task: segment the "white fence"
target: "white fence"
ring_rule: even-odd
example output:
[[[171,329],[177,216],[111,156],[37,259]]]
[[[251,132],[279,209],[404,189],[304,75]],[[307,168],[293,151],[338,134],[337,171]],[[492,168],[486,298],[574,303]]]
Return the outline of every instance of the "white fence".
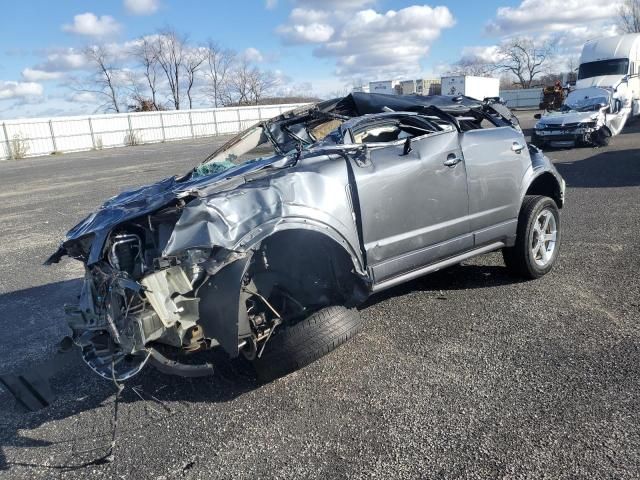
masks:
[[[2,121],[0,127],[0,160],[58,153],[117,147],[138,144],[152,143],[184,139],[237,133],[247,128],[258,121],[268,119],[305,104],[274,105],[153,112],[110,114],[68,117],[23,119]]]
[[[502,90],[500,92],[500,96],[509,108],[538,108],[539,104],[542,100],[542,88],[533,88],[529,89]]]

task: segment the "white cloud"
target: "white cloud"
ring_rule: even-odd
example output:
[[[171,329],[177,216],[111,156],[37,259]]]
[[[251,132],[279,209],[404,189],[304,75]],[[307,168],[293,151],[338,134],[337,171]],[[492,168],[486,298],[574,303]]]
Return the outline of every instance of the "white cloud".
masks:
[[[288,44],[321,43],[330,40],[334,32],[334,28],[328,24],[316,23],[311,23],[309,24],[304,24],[282,25],[277,28],[277,32]]]
[[[576,25],[581,25],[596,21],[616,19],[622,0],[613,0],[604,5],[601,0],[523,0],[518,7],[502,7],[498,9],[495,18],[486,25],[487,33],[497,35],[523,34],[523,33],[537,30],[556,31],[566,30]]]
[[[427,56],[431,44],[440,34],[443,29],[453,26],[455,20],[447,7],[439,6],[416,5],[398,10],[390,10],[383,13],[370,9],[345,12],[344,7],[360,7],[373,2],[363,0],[343,1],[339,2],[325,1],[298,0],[298,4],[314,8],[295,7],[290,14],[287,23],[278,27],[277,32],[285,43],[294,44],[306,43],[317,45],[314,54],[319,57],[335,58],[337,63],[336,73],[341,77],[347,78],[356,75],[372,78],[392,75],[399,76],[420,71],[420,61]],[[335,4],[336,10],[328,9]]]
[[[33,82],[0,81],[0,100],[15,99],[25,99],[31,97],[43,95],[43,88],[40,84]]]
[[[73,48],[70,48],[53,51],[47,54],[44,62],[40,63],[32,69],[47,72],[57,72],[82,69],[86,67],[88,62],[85,56],[79,51]]]
[[[75,14],[73,23],[63,25],[62,29],[67,32],[85,36],[102,37],[112,35],[118,33],[122,27],[112,16],[104,15],[99,17],[90,12],[76,15]]]
[[[130,14],[137,15],[150,15],[156,12],[159,8],[159,0],[124,0],[124,5],[126,9]]]
[[[22,78],[28,82],[35,82],[52,80],[56,80],[62,78],[64,72],[38,70],[40,69],[25,68],[22,72]]]
[[[462,51],[462,56],[461,60],[466,61],[477,61],[483,63],[495,63],[499,61],[501,57],[500,50],[500,46],[496,45],[492,45],[490,46],[474,46],[464,47]]]
[[[265,7],[268,9],[273,9],[277,7],[278,1],[279,0],[265,0]]]
[[[250,48],[245,49],[244,54],[245,58],[250,62],[254,62],[259,63],[264,61],[265,60],[263,54],[257,49],[253,47],[248,47]]]
[[[419,70],[420,61],[427,56],[431,43],[438,37],[443,29],[453,26],[454,19],[447,7],[412,6],[396,11],[390,10],[383,14],[370,9],[357,12],[346,21],[331,41],[325,43],[316,50],[317,56],[336,57],[338,67],[337,72],[339,76],[363,75],[369,77],[408,74]]]
[[[330,10],[340,9],[341,10],[349,10],[358,9],[370,5],[375,4],[377,0],[295,0],[295,3],[304,7],[319,8]]]
[[[289,19],[289,23],[300,24],[306,24],[319,23],[326,22],[330,17],[330,12],[322,10],[299,8],[295,8],[290,12]]]
[[[328,11],[300,8],[294,8],[290,13],[287,24],[279,26],[276,31],[283,39],[286,43],[291,44],[320,43],[328,41],[334,33],[335,29],[329,24],[331,15]]]
[[[499,58],[499,45],[507,43],[515,38],[523,38],[533,41],[539,45],[547,44],[552,46],[554,55],[550,70],[560,71],[575,63],[585,42],[590,39],[618,34],[616,23],[619,7],[624,0],[613,0],[604,7],[601,0],[522,0],[518,6],[498,8],[494,17],[485,26],[485,33],[496,38],[496,44],[491,46],[471,46],[463,48],[460,62],[477,60],[494,64]]]
[[[95,104],[99,101],[94,94],[90,92],[78,92],[73,94],[68,97],[69,101],[74,103],[91,104]]]

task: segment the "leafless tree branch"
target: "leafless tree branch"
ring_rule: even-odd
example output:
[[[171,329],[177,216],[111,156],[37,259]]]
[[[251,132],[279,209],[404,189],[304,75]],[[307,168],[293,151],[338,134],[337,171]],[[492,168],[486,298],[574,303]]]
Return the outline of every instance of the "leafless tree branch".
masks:
[[[640,0],[625,0],[623,4],[619,7],[618,16],[618,24],[621,30],[625,33],[640,33]]]
[[[517,78],[516,84],[523,88],[530,88],[535,78],[543,72],[550,60],[553,52],[549,45],[538,45],[534,41],[525,39],[515,39],[500,48],[499,55],[501,60],[492,66],[497,71],[510,73]]]
[[[188,52],[185,56],[183,67],[185,73],[186,87],[186,91],[189,103],[189,109],[193,108],[192,91],[196,77],[196,74],[200,69],[207,57],[206,51],[199,49],[195,49]]]
[[[115,65],[115,61],[104,46],[97,45],[84,48],[83,53],[94,69],[92,76],[88,81],[94,87],[75,87],[76,90],[92,93],[106,99],[101,108],[110,111],[121,112],[121,84],[119,76],[121,70]]]
[[[155,43],[155,54],[158,62],[167,79],[171,95],[172,104],[176,110],[180,110],[181,82],[181,74],[182,66],[184,62],[185,52],[186,37],[182,36],[172,29],[167,28],[160,31],[158,39]]]
[[[208,95],[213,102],[214,107],[223,106],[232,101],[229,94],[229,76],[236,60],[236,55],[234,51],[223,48],[216,42],[209,40],[206,49],[207,54],[205,74],[208,84]]]
[[[158,68],[159,68],[156,43],[157,39],[145,36],[140,39],[140,43],[134,47],[131,53],[142,69],[142,75],[143,75],[150,94],[150,99],[154,110],[158,110],[158,103],[157,99],[158,91]],[[137,95],[140,97],[143,95]]]

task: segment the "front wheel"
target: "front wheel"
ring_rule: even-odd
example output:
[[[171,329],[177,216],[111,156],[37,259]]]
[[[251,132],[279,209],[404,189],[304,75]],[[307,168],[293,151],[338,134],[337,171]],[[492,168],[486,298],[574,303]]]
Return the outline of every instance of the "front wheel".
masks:
[[[510,272],[528,279],[538,278],[551,271],[557,258],[561,240],[560,217],[556,203],[550,197],[529,195],[524,198],[519,217],[516,242],[514,246],[503,249],[503,255],[506,265]]]
[[[350,309],[340,306],[331,306],[322,309],[293,325],[282,325],[268,342],[261,357],[252,361],[258,377],[262,381],[267,382],[292,372],[309,364],[335,349],[357,334],[361,329],[361,317],[357,309]]]

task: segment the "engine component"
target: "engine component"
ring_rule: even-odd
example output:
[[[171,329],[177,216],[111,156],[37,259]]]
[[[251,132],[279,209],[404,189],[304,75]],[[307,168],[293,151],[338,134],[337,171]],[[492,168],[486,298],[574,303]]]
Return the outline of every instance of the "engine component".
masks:
[[[167,328],[172,326],[179,320],[184,328],[192,327],[198,319],[198,305],[199,299],[186,297],[183,295],[192,290],[192,285],[181,267],[175,266],[167,269],[158,271],[143,278],[140,283],[146,288],[145,295],[163,323]]]
[[[114,269],[125,272],[135,278],[139,277],[143,273],[144,267],[144,262],[142,254],[142,242],[140,237],[135,234],[118,234],[113,237],[113,241],[108,256],[109,262]]]

